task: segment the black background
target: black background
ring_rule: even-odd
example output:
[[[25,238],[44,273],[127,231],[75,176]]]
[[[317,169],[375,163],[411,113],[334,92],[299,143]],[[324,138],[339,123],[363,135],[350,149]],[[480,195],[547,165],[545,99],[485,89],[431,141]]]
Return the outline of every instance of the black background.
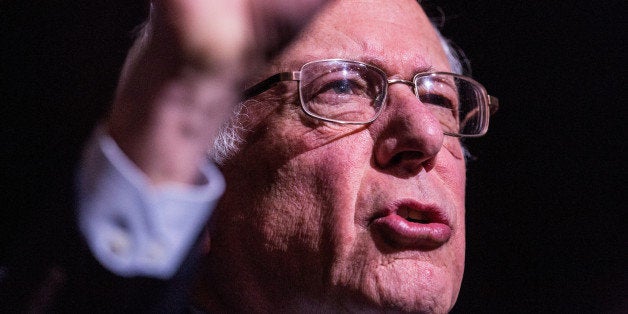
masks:
[[[628,312],[628,290],[626,196],[625,128],[626,44],[626,4],[621,1],[433,1],[425,1],[435,13],[437,5],[447,16],[443,32],[463,49],[471,61],[473,76],[500,100],[501,110],[492,118],[489,134],[483,138],[468,140],[467,144],[477,160],[469,163],[467,209],[467,266],[460,298],[454,311],[458,313],[487,312],[576,312],[581,313]],[[6,1],[1,4],[2,41],[1,88],[3,201],[2,258],[19,249],[19,235],[28,234],[32,237],[55,236],[41,229],[42,217],[53,217],[57,214],[47,206],[70,192],[68,184],[80,147],[95,122],[105,111],[110,100],[125,53],[132,41],[132,31],[144,18],[146,10],[144,1],[74,1]]]

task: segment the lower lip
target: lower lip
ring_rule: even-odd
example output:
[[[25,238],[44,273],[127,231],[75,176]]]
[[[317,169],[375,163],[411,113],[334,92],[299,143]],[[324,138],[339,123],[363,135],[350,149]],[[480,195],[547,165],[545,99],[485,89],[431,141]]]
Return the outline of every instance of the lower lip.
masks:
[[[400,249],[408,249],[431,250],[439,247],[448,241],[451,236],[451,229],[447,224],[439,222],[434,222],[425,224],[410,222],[398,215],[394,214],[390,214],[373,220],[371,227],[375,231],[391,246]]]

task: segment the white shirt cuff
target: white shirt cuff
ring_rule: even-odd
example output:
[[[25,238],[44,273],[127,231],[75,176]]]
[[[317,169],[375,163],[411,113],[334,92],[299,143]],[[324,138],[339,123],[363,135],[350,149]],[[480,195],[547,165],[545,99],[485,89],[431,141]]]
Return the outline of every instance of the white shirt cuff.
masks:
[[[157,186],[152,186],[146,176],[125,155],[113,140],[100,127],[88,145],[84,154],[77,178],[78,212],[79,227],[96,259],[107,269],[121,276],[145,276],[166,279],[171,277],[176,272],[194,244],[225,188],[224,180],[218,169],[208,162],[201,170],[206,179],[203,185],[189,185],[178,183]]]

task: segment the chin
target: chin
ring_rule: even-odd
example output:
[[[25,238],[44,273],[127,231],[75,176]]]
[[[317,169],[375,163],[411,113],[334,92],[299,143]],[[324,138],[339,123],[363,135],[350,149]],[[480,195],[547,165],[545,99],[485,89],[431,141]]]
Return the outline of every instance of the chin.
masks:
[[[453,306],[455,299],[453,300],[446,295],[441,295],[437,296],[421,296],[417,298],[398,298],[395,300],[390,300],[390,302],[384,306],[384,311],[394,311],[408,313],[448,313]]]
[[[376,300],[361,295],[350,297],[334,303],[326,303],[326,305],[315,305],[310,302],[307,307],[311,310],[316,308],[315,312],[335,312],[384,313],[448,313],[452,308],[455,302],[455,297],[451,298],[445,295],[431,296],[427,295],[413,296],[406,295],[404,296],[397,296],[393,298],[387,298]]]
[[[444,288],[440,289],[435,289],[432,287],[417,289],[420,284],[415,285],[410,282],[403,287],[395,287],[386,291],[384,296],[378,296],[379,298],[374,309],[389,312],[422,313],[448,313],[454,305],[456,299],[457,293],[453,294],[451,289]]]
[[[380,259],[377,263],[366,263],[356,273],[355,264],[351,265],[354,269],[346,269],[337,276],[329,297],[336,299],[339,308],[352,312],[447,313],[452,309],[458,295],[463,271],[452,265],[445,266],[425,260],[418,260],[414,258],[404,258],[398,259],[399,255],[393,258]]]

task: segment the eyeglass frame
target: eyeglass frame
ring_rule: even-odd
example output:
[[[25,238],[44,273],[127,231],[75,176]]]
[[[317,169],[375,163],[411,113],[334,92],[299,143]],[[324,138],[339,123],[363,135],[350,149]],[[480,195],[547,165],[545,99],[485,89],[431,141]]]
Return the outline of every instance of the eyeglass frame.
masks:
[[[499,108],[499,102],[497,97],[489,95],[484,86],[475,80],[467,76],[449,72],[421,72],[414,75],[411,81],[399,78],[390,78],[383,70],[376,66],[360,61],[341,59],[322,59],[306,62],[298,71],[282,72],[277,73],[244,90],[242,99],[245,100],[258,96],[271,88],[276,84],[285,81],[296,81],[300,83],[298,89],[300,106],[304,113],[313,118],[329,122],[341,124],[364,125],[371,123],[378,118],[381,113],[385,110],[388,91],[388,86],[394,84],[401,83],[409,86],[413,89],[415,96],[419,99],[419,93],[417,83],[416,85],[417,78],[436,75],[445,75],[465,80],[479,89],[484,97],[486,106],[488,107],[489,113],[488,117],[494,114]],[[354,122],[337,120],[316,115],[305,109],[301,95],[301,85],[300,85],[302,69],[308,65],[322,62],[346,62],[367,67],[377,72],[385,78],[386,85],[382,97],[382,105],[375,116],[371,119],[365,122]],[[480,137],[486,134],[488,130],[488,120],[479,134],[460,134],[442,131],[444,134],[455,137]]]

